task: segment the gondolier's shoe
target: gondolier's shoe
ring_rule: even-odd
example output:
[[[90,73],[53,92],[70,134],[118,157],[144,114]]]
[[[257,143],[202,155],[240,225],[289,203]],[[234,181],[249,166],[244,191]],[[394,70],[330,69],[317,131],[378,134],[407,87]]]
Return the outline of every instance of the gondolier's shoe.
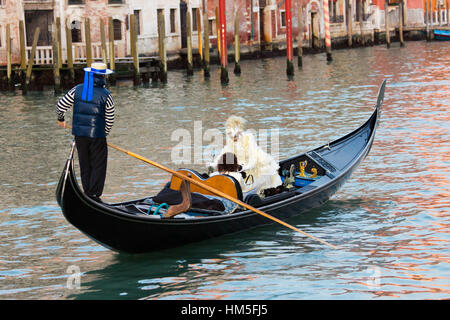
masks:
[[[161,215],[165,218],[170,218],[178,214],[188,211],[191,207],[192,200],[191,197],[190,186],[189,182],[183,180],[180,187],[180,191],[182,195],[182,202],[179,204],[170,206],[167,211],[167,212]]]

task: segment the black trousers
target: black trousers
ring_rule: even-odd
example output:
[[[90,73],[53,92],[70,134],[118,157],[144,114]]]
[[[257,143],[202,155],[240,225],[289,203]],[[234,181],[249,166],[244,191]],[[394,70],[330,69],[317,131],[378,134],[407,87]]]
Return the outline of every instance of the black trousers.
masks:
[[[75,141],[78,153],[79,162],[81,175],[81,179],[84,191],[88,196],[95,197],[100,197],[103,192],[106,175],[108,150],[107,145],[106,138],[75,137]]]

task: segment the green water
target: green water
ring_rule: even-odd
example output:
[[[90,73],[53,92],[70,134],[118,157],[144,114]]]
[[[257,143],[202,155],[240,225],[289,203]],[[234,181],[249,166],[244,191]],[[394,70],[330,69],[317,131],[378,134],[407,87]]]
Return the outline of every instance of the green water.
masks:
[[[188,246],[144,255],[132,256],[113,253],[87,238],[65,220],[55,200],[55,188],[71,143],[70,133],[56,126],[55,104],[58,99],[52,92],[32,93],[25,97],[19,93],[0,93],[0,273],[0,299],[372,299],[438,299],[450,297],[449,237],[450,93],[450,43],[407,42],[403,49],[394,44],[388,51],[384,46],[334,51],[332,64],[327,64],[325,54],[305,56],[303,70],[296,69],[292,80],[286,78],[286,61],[284,57],[241,62],[242,76],[235,77],[230,64],[230,85],[221,86],[218,66],[212,66],[211,79],[205,80],[199,70],[189,79],[183,71],[170,71],[167,85],[158,84],[147,88],[120,87],[111,89],[116,103],[116,120],[108,141],[173,168],[179,167],[172,160],[173,148],[179,143],[171,138],[175,130],[183,129],[192,135],[191,157],[194,163],[194,121],[201,121],[203,131],[216,128],[223,130],[224,121],[232,114],[243,116],[254,130],[279,129],[279,158],[286,158],[336,139],[360,126],[371,114],[381,80],[388,79],[381,122],[371,152],[339,192],[324,206],[287,221],[302,230],[339,246],[341,250],[332,250],[281,226],[270,225]],[[167,174],[111,149],[103,201],[114,202],[143,197],[157,192],[169,178]],[[81,271],[79,287],[73,285],[73,270]],[[205,171],[205,164],[193,163],[190,167]]]

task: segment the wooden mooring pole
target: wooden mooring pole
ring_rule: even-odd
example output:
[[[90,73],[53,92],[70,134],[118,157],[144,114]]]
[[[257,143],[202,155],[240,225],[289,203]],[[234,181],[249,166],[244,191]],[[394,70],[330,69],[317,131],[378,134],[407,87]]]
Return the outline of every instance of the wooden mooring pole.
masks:
[[[446,1],[445,2],[445,11],[447,11],[447,25],[450,26],[450,18],[449,20],[450,13],[450,9],[449,0],[448,0]]]
[[[429,16],[430,32],[429,36],[430,42],[433,38],[433,34],[434,20],[434,14],[433,1],[431,0],[429,0]]]
[[[112,17],[109,17],[108,22],[108,30],[109,50],[109,68],[114,71],[115,69],[115,55],[114,36],[114,32],[113,21]]]
[[[187,10],[186,13],[186,19],[187,37],[186,42],[187,40],[187,72],[188,76],[193,75],[193,62],[192,41],[192,28],[191,15],[189,10]]]
[[[58,61],[58,68],[61,69],[62,67],[62,38],[61,25],[61,21],[60,17],[57,17],[56,20],[56,37],[57,43]]]
[[[426,40],[429,41],[429,21],[428,10],[429,12],[428,4],[428,0],[425,0],[424,3],[424,17],[426,28]]]
[[[20,54],[20,68],[19,73],[21,82],[21,86],[23,87],[25,82],[26,62],[26,53],[25,38],[25,34],[24,21],[20,19],[19,24],[19,34]]]
[[[55,94],[59,94],[61,91],[60,66],[59,68],[60,60],[59,44],[58,37],[57,24],[55,23],[52,27],[52,42],[53,60],[53,64],[54,86],[54,90]]]
[[[293,49],[292,28],[292,21],[291,4],[291,0],[285,0],[285,6],[286,28],[286,49],[287,63],[286,72],[288,76],[292,76],[294,75],[293,54]]]
[[[14,86],[12,82],[12,73],[11,54],[11,41],[10,28],[10,24],[6,24],[6,46],[7,66],[7,76],[8,86],[10,90],[14,90]]]
[[[201,64],[202,62],[203,64],[203,58],[204,60],[203,54],[202,35],[202,24],[200,8],[196,10],[197,16],[197,26],[198,44],[198,51]]]
[[[220,22],[219,7],[217,7],[215,8],[216,32],[216,36],[217,42],[216,40],[217,45],[217,49],[218,59],[220,62],[221,58],[221,49],[220,44],[221,46],[220,39]]]
[[[403,47],[404,45],[403,28],[403,16],[404,0],[400,0],[399,5],[399,36],[400,46]]]
[[[239,14],[240,13],[236,12],[235,19],[234,31],[235,57],[235,63],[234,72],[237,76],[241,74],[240,60],[240,38],[239,33],[240,29],[239,18]]]
[[[158,25],[159,47],[159,56],[161,65],[160,70],[161,68],[159,77],[161,82],[166,83],[167,81],[167,57],[165,45],[165,20],[163,12],[161,11],[158,15]]]
[[[25,35],[24,22],[25,21],[21,20],[19,22],[19,32],[20,50],[20,54],[21,58],[20,63],[20,68],[22,71],[25,70],[26,66],[26,54],[25,39]]]
[[[22,89],[22,93],[25,94],[27,93],[29,84],[31,79],[32,69],[34,62],[35,55],[36,51],[36,48],[40,32],[40,28],[38,26],[35,31],[32,46],[31,53],[28,62],[28,64],[26,72],[26,77],[24,85]]]
[[[203,17],[204,19],[204,65],[203,63],[204,75],[206,77],[210,77],[210,68],[209,63],[210,65],[210,52],[209,31],[209,25],[208,16],[206,12],[205,12]]]
[[[114,36],[114,32],[113,21],[112,17],[109,17],[108,22],[108,31],[109,51],[109,69],[115,71],[115,51]],[[109,74],[108,80],[111,85],[115,85],[115,80],[116,78],[114,73],[110,75]]]
[[[100,23],[101,41],[102,55],[102,59],[103,63],[107,65],[108,61],[107,50],[106,39],[105,24],[103,19],[100,19]]]
[[[92,63],[92,50],[91,41],[90,24],[90,20],[91,19],[87,18],[85,20],[85,33],[86,57],[86,63],[87,67],[90,67]]]
[[[348,42],[348,46],[351,47],[352,47],[353,43],[353,32],[352,28],[353,22],[352,3],[352,0],[348,0],[346,1],[347,5],[346,9],[347,24]],[[387,1],[389,0],[385,0]]]
[[[140,73],[139,60],[138,51],[137,40],[138,42],[137,35],[137,28],[136,17],[133,13],[130,17],[130,34],[131,48],[133,60],[133,69],[134,81],[134,85],[137,86],[140,84]]]
[[[363,7],[363,2],[362,0],[358,0],[356,1],[360,1],[360,5],[358,7],[359,24],[360,32],[360,43],[363,47],[365,45],[364,30],[364,23],[363,14],[364,16]]]
[[[389,18],[389,7],[388,0],[385,0],[384,9],[385,7],[385,26],[386,40],[386,44],[387,48],[390,48],[390,35]]]
[[[227,57],[226,24],[226,16],[225,11],[226,7],[225,0],[219,0],[219,12],[220,22],[219,20],[220,28],[220,39],[221,57],[220,62],[221,60],[221,74],[220,76],[222,84],[227,84],[229,81],[228,73],[227,68]]]
[[[298,36],[298,48],[297,52],[298,58],[298,67],[301,68],[302,66],[303,43],[303,9],[301,3],[298,8],[298,23],[299,27]]]
[[[68,24],[70,21],[66,19],[65,26],[66,36],[66,40],[67,60],[67,66],[69,70],[70,87],[71,85],[72,87],[75,81],[75,77],[73,59],[73,53],[72,36],[71,31]]]

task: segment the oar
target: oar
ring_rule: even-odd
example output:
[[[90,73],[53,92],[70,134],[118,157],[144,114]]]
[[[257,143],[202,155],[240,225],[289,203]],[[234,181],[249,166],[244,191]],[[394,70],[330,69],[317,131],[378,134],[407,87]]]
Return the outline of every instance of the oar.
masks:
[[[199,181],[193,179],[185,175],[168,168],[163,165],[153,161],[145,158],[139,155],[108,142],[107,144],[112,148],[122,152],[130,156],[152,165],[169,173],[179,178],[187,181],[212,193],[229,200],[245,208],[265,217],[269,219],[293,230],[301,234],[317,241],[330,247],[334,249],[338,249],[338,247],[305,232],[291,225],[260,210],[249,205],[222,192]],[[72,128],[66,124],[65,128]]]

